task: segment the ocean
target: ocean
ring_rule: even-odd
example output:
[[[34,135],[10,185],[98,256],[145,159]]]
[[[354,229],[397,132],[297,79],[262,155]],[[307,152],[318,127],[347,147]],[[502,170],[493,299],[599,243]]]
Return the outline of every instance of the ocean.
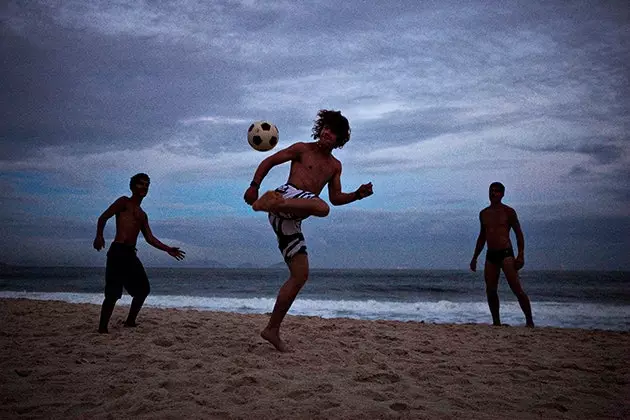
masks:
[[[403,270],[313,269],[308,280],[288,314],[338,318],[350,318],[368,320],[391,320],[462,324],[467,323],[491,324],[491,319],[486,300],[482,272],[438,270]],[[630,272],[558,271],[525,271],[521,271],[521,282],[531,301],[536,326],[630,331]],[[160,268],[146,267],[152,290],[144,305],[152,307],[190,309],[244,313],[267,313],[272,310],[277,291],[287,277],[287,269],[185,268]],[[19,298],[100,304],[103,298],[104,268],[82,267],[26,267],[2,266],[0,270],[0,298]],[[502,275],[499,287],[502,322],[511,325],[524,325],[524,317],[516,300]],[[128,305],[132,299],[125,293],[119,304]]]

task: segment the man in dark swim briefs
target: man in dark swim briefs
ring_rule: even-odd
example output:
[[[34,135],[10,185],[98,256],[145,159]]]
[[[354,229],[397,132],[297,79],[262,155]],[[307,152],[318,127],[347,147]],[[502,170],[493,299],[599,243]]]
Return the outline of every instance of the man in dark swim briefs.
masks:
[[[154,237],[150,229],[147,215],[140,206],[141,202],[147,195],[150,182],[148,175],[140,173],[133,176],[130,181],[131,197],[122,196],[112,203],[98,219],[96,236],[92,246],[99,252],[105,245],[103,234],[106,223],[112,216],[116,216],[116,233],[107,255],[105,297],[102,305],[98,332],[103,333],[108,333],[108,324],[117,300],[122,298],[123,286],[133,298],[127,319],[123,325],[130,327],[136,327],[136,318],[150,290],[149,282],[143,266],[136,254],[136,244],[140,231],[148,243],[154,247],[164,251],[179,261],[184,258],[185,252],[176,247],[170,247],[164,244]]]
[[[518,272],[524,265],[524,236],[515,210],[501,202],[505,192],[505,187],[500,182],[493,182],[489,188],[490,206],[482,210],[479,215],[481,228],[476,244],[473,257],[470,263],[471,270],[476,272],[477,259],[487,241],[488,246],[484,270],[484,274],[488,304],[492,315],[493,325],[501,325],[499,311],[500,304],[497,290],[501,269],[503,271],[511,289],[518,299],[521,308],[526,318],[526,326],[534,327],[530,301],[520,284]],[[518,253],[515,259],[510,236],[510,229],[513,229],[516,236]]]

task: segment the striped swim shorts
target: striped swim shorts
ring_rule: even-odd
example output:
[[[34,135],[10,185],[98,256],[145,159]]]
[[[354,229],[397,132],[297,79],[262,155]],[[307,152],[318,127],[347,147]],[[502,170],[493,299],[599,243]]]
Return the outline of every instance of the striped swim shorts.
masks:
[[[284,259],[287,264],[293,256],[300,253],[307,254],[305,239],[301,229],[301,223],[304,218],[298,218],[289,213],[269,213],[269,221],[277,237],[279,247]],[[310,199],[318,196],[316,194],[296,188],[294,185],[287,183],[277,188],[275,191],[280,192],[285,199],[294,198]]]

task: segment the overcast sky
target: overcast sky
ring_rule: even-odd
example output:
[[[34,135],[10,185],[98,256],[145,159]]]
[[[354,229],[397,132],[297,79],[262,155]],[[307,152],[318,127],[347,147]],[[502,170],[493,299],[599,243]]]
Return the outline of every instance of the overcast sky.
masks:
[[[183,247],[188,257],[181,263],[139,241],[139,255],[146,265],[198,266],[215,259],[231,266],[250,264],[266,266],[283,261],[265,214],[253,212],[241,199],[259,162],[272,152],[256,152],[247,144],[246,131],[252,121],[264,119],[274,122],[281,132],[276,151],[298,141],[308,141],[315,114],[322,108],[340,110],[351,121],[352,141],[334,154],[343,162],[342,187],[348,193],[367,181],[375,185],[372,198],[332,209],[329,216],[303,222],[312,267],[399,267],[467,269],[479,229],[478,212],[488,204],[488,185],[499,180],[507,186],[504,202],[517,210],[525,234],[527,269],[630,269],[630,82],[630,23],[628,1],[386,1],[191,1],[32,0],[4,2],[0,9],[0,153],[0,261],[15,264],[72,265],[105,265],[105,252],[92,249],[97,217],[119,196],[129,194],[129,178],[139,171],[151,175],[151,189],[143,204],[154,234],[166,244]],[[274,168],[263,183],[262,190],[275,188],[287,179],[289,164]],[[107,247],[113,239],[114,219],[106,228]]]

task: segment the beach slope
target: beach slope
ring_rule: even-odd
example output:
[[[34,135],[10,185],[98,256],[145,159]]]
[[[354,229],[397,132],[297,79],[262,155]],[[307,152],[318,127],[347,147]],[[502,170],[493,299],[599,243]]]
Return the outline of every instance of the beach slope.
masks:
[[[96,305],[0,298],[0,365],[0,418],[184,419],[394,419],[398,418],[439,419],[575,419],[630,418],[630,333],[549,328],[493,327],[486,325],[442,325],[407,322],[287,317],[282,336],[295,351],[286,355],[278,352],[258,335],[268,316],[182,310],[143,308],[136,329],[121,326],[128,307],[118,306],[113,315],[108,336],[96,333],[100,307]]]

